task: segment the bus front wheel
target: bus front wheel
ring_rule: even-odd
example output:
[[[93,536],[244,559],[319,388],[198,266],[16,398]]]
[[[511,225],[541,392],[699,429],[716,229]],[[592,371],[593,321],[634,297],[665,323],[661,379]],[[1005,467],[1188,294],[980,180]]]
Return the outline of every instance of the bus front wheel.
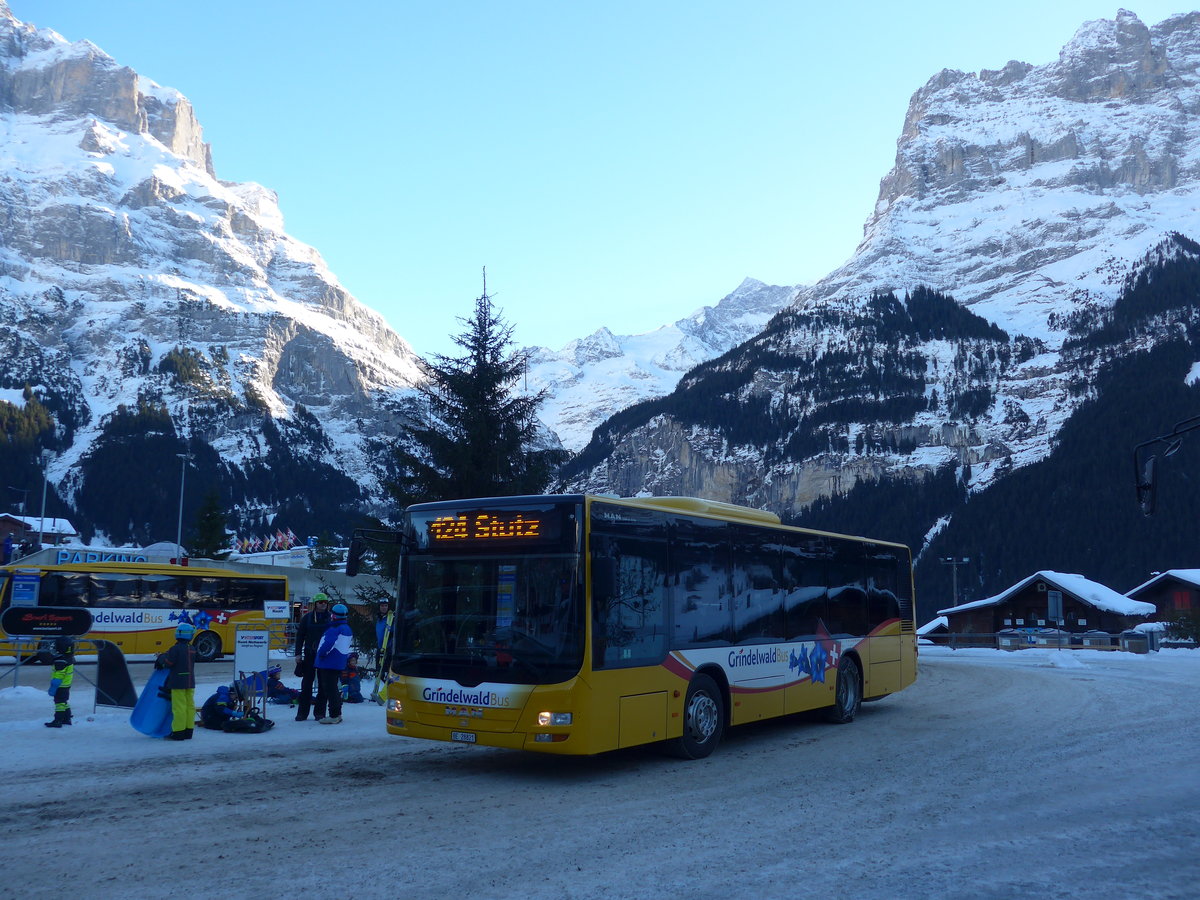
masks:
[[[198,662],[209,662],[215,660],[221,655],[221,644],[219,636],[209,630],[196,635],[192,643]]]
[[[858,713],[862,700],[862,683],[860,669],[855,659],[851,656],[842,656],[837,667],[834,705],[828,708],[826,716],[827,720],[835,724],[843,724],[851,722]]]
[[[676,756],[686,759],[700,759],[709,756],[716,747],[724,731],[725,717],[723,697],[715,681],[707,675],[697,673],[690,681],[684,704],[683,735],[670,743],[670,749]]]

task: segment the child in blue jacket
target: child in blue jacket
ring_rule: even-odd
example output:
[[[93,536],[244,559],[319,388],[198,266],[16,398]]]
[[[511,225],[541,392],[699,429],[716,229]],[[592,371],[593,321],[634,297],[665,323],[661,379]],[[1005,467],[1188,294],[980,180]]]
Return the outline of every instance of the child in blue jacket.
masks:
[[[316,718],[323,724],[341,724],[342,698],[339,686],[340,674],[347,664],[350,653],[352,633],[347,621],[348,609],[343,603],[336,603],[332,609],[331,620],[317,649],[315,663],[318,689],[314,707]]]

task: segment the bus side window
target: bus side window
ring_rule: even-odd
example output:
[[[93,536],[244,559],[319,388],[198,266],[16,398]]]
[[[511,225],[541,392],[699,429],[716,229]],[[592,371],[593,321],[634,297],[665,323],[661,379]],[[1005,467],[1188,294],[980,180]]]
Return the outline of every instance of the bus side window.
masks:
[[[184,604],[186,608],[191,609],[203,608],[210,609],[227,607],[228,579],[192,576],[187,578]]]
[[[616,668],[660,663],[666,654],[667,638],[666,543],[661,541],[632,538],[601,538],[593,535],[593,572],[608,570],[593,585],[594,614],[593,641],[593,667],[598,668]]]
[[[827,539],[814,538],[786,543],[783,549],[784,561],[782,574],[784,595],[785,634],[789,640],[813,640],[817,638],[827,618],[828,594],[827,561],[830,551]]]
[[[86,577],[90,579],[92,605],[103,607],[124,607],[139,605],[139,586],[137,576],[95,573]]]
[[[741,526],[732,526],[730,530],[732,547],[731,570],[735,643],[750,643],[780,640],[784,638],[784,619],[780,586],[782,582],[781,556],[773,535],[760,533]]]
[[[228,608],[235,610],[246,610],[261,609],[263,604],[263,596],[260,590],[263,582],[251,579],[231,579],[229,583],[229,589]]]
[[[727,646],[733,641],[733,609],[729,550],[729,531],[725,522],[677,517],[673,521],[671,541],[671,583],[673,591],[673,627],[672,648]]]
[[[88,606],[89,580],[88,575],[69,573],[48,573],[43,577],[39,593],[39,605],[48,606],[81,607]]]

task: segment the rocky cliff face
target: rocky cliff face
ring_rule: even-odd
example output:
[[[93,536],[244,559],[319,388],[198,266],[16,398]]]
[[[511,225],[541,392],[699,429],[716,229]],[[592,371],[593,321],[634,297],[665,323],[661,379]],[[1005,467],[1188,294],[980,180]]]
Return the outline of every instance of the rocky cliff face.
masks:
[[[218,181],[200,125],[186,98],[121,66],[88,41],[69,43],[54,32],[18,22],[0,0],[0,211],[0,337],[9,351],[0,362],[0,388],[8,398],[28,384],[43,401],[70,412],[60,425],[49,478],[72,498],[86,490],[86,459],[104,442],[115,411],[150,406],[167,410],[176,439],[201,438],[223,453],[224,479],[237,478],[262,461],[261,423],[265,417],[286,423],[304,409],[308,442],[297,442],[296,453],[354,478],[364,507],[380,497],[377,441],[402,429],[401,410],[410,387],[422,378],[418,360],[404,340],[342,288],[316,251],[287,235],[274,193],[258,185]],[[262,506],[278,505],[278,498],[262,497]]]
[[[1150,28],[1123,10],[1115,20],[1086,23],[1053,63],[1038,67],[1014,61],[998,72],[940,72],[914,94],[898,144],[895,166],[883,181],[861,245],[849,263],[797,294],[797,300],[753,340],[688,374],[671,397],[620,414],[601,425],[567,478],[571,488],[621,492],[692,493],[794,513],[818,499],[880,477],[921,479],[942,465],[969,466],[975,490],[1047,454],[1060,426],[1087,396],[1098,361],[1074,350],[1069,339],[1105,318],[1125,285],[1156,253],[1180,251],[1170,232],[1195,235],[1200,191],[1200,13],[1187,13]],[[1162,339],[1162,335],[1139,333],[1140,346]]]

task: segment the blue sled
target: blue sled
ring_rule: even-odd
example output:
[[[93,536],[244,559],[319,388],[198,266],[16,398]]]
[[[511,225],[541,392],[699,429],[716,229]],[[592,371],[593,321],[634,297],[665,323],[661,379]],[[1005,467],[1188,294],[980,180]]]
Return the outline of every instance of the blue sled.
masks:
[[[130,717],[130,723],[135,730],[148,736],[162,738],[171,733],[172,727],[172,711],[171,702],[159,696],[159,689],[164,685],[168,673],[167,669],[155,669],[142,691]]]

